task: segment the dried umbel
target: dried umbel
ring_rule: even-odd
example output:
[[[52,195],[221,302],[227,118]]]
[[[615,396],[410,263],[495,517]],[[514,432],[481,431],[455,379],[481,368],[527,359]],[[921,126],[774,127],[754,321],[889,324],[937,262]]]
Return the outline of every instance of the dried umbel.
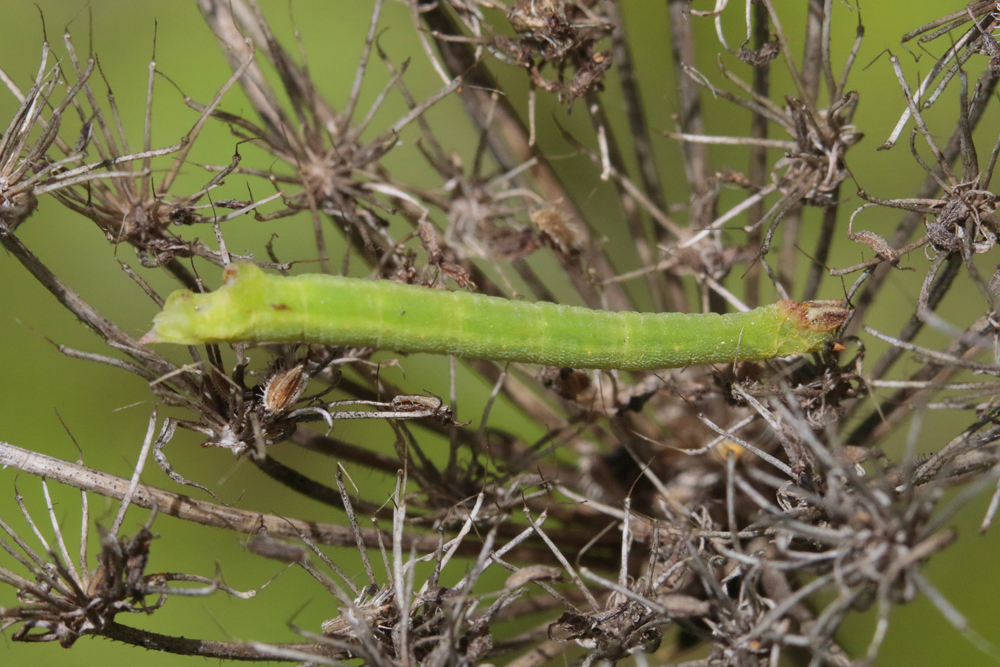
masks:
[[[239,592],[212,578],[176,572],[147,573],[155,536],[149,529],[156,514],[155,508],[148,522],[131,537],[121,536],[120,531],[132,500],[139,500],[136,485],[142,464],[153,443],[156,421],[155,412],[150,420],[140,461],[131,484],[124,480],[117,514],[110,529],[97,525],[100,547],[93,569],[89,564],[90,515],[87,494],[82,492],[82,528],[77,562],[72,559],[56,516],[47,481],[43,476],[41,487],[50,519],[54,542],[50,543],[27,509],[22,496],[17,492],[16,500],[25,521],[43,550],[37,552],[8,521],[0,519],[0,529],[8,536],[0,539],[0,546],[17,560],[31,578],[26,578],[14,571],[0,566],[0,581],[16,589],[19,605],[0,608],[0,628],[17,628],[12,637],[15,641],[36,642],[57,642],[68,649],[80,638],[87,635],[113,637],[127,643],[143,644],[130,627],[121,624],[115,619],[121,614],[152,614],[164,605],[170,596],[208,596],[219,590],[249,600],[257,591]],[[61,478],[62,474],[54,461],[23,451],[19,457],[23,467],[31,457],[47,477]],[[171,582],[197,583],[198,587],[178,587]],[[85,479],[85,475],[77,478],[78,486]],[[100,491],[112,491],[109,484]]]

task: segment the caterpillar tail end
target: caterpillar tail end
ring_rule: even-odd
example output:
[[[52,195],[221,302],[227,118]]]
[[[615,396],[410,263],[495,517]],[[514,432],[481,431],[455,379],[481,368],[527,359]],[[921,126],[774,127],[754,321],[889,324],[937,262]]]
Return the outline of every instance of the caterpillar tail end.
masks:
[[[253,320],[253,307],[240,307],[239,303],[247,300],[247,295],[252,295],[261,291],[260,283],[266,280],[266,276],[260,268],[248,263],[226,265],[223,275],[224,283],[218,290],[206,293],[194,293],[188,290],[177,290],[168,297],[160,313],[155,315],[151,330],[141,337],[139,342],[143,344],[164,343],[186,345],[210,344],[224,342],[237,342],[250,340],[247,333]]]
[[[207,295],[196,295],[186,290],[180,290],[171,294],[164,305],[163,310],[154,317],[151,329],[138,340],[143,344],[167,343],[191,345],[204,342],[204,336],[196,334],[195,330],[199,321],[205,317],[200,311],[204,310],[203,302],[207,301]]]
[[[159,343],[164,342],[160,335],[159,335],[154,327],[140,338],[138,342],[143,345]]]

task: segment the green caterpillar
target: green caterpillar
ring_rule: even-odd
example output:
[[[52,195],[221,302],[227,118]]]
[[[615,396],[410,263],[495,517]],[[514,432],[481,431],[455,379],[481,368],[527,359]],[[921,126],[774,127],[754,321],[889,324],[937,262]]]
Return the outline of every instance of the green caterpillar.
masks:
[[[634,370],[647,370],[766,359],[822,350],[849,314],[837,301],[792,302],[787,300],[745,312],[729,314],[654,314],[600,311],[549,303],[535,303],[379,281],[315,274],[287,277],[269,275],[250,263],[226,266],[224,285],[213,293],[197,294],[184,289],[172,293],[142,343],[204,344],[208,343],[293,342],[380,348],[406,353],[420,352],[565,367]]]

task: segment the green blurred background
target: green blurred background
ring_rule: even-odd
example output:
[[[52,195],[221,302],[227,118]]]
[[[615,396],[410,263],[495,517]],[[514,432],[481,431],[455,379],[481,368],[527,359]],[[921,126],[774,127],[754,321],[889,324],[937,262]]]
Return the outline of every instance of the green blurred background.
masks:
[[[0,440],[69,460],[79,456],[60,415],[91,466],[123,476],[130,475],[153,404],[144,381],[114,368],[62,357],[52,342],[103,354],[105,346],[39,286],[12,257],[1,254],[0,269]],[[329,596],[307,576],[246,552],[239,536],[159,518],[149,572],[174,571],[213,576],[218,566],[227,584],[240,589],[259,588],[281,573],[250,602],[217,594],[207,598],[173,599],[151,619],[136,614],[118,620],[169,634],[204,638],[296,641],[285,621],[311,629],[337,612]],[[156,66],[194,100],[207,103],[231,73],[194,3],[39,0],[56,58],[65,55],[61,34],[68,28],[80,53],[93,49],[113,90],[134,151],[141,145],[146,82],[156,26]],[[855,122],[868,136],[848,157],[857,182],[877,197],[911,196],[923,175],[904,146],[876,154],[904,106],[886,56],[870,64],[888,46],[900,54],[912,79],[932,66],[928,54],[917,62],[898,46],[901,34],[964,5],[960,2],[886,0],[864,10],[865,40],[848,88],[862,94]],[[116,252],[94,225],[47,199],[17,234],[56,273],[102,313],[136,336],[145,330],[156,308],[110,259]],[[294,51],[293,30],[300,32],[315,80],[334,105],[341,108],[349,90],[369,20],[370,3],[353,0],[262,2],[275,33]],[[995,611],[1000,582],[998,530],[981,537],[976,531],[988,499],[985,495],[965,508],[956,520],[961,541],[927,566],[927,575],[986,639],[1000,645],[1000,622]],[[168,450],[180,474],[206,482],[237,506],[320,521],[343,522],[341,514],[298,498],[222,451],[200,449],[198,438],[180,431]],[[925,598],[895,611],[879,664],[993,664],[943,619]],[[664,2],[623,2],[652,127],[672,129],[675,100]],[[608,236],[622,223],[611,187],[552,130],[552,115],[581,139],[592,135],[582,107],[570,114],[541,103],[541,142]],[[83,639],[68,654],[56,645],[13,644],[5,637],[0,662],[7,664],[183,664],[191,659],[130,649],[101,639]],[[0,26],[0,66],[26,91],[38,67],[43,27],[34,3],[6,1]],[[277,231],[276,249],[283,260],[310,256],[311,223],[301,216],[266,225],[245,217],[224,227],[229,250],[264,256],[264,243]],[[417,41],[407,6],[393,2],[384,7],[381,43],[396,65],[413,56],[406,82],[419,100],[439,87]],[[174,144],[197,118],[167,81],[158,77],[153,112],[153,146]],[[210,177],[198,164],[227,164],[236,143],[224,126],[210,123],[197,143],[176,193],[191,192]],[[47,525],[38,479],[0,470],[0,516],[19,529],[26,527],[13,498],[15,485],[40,524]],[[448,99],[428,115],[446,145],[469,163],[476,140],[456,99]],[[442,359],[407,358],[405,380],[399,373],[391,379],[415,390],[448,395]],[[396,177],[431,186],[440,185],[404,135],[404,146],[391,152],[387,162]],[[744,134],[748,117],[725,105],[705,104],[710,133]],[[337,437],[387,450],[392,436],[385,424],[337,426]],[[674,145],[657,138],[660,163],[673,201],[684,200],[682,174]],[[287,446],[275,455],[321,479],[331,480],[336,463]],[[57,514],[71,543],[78,536],[79,496],[53,487]],[[835,71],[855,35],[856,15],[836,2]],[[463,375],[459,419],[477,419],[489,388]],[[872,632],[872,614],[850,621],[841,636],[853,653],[863,652]],[[883,297],[915,301],[921,270],[894,276]],[[373,473],[351,469],[369,500],[382,500],[391,481]],[[366,109],[388,79],[384,66],[374,58],[366,79],[361,109]],[[372,124],[371,138],[406,111],[398,96],[391,94]],[[248,183],[257,198],[271,193],[261,181],[232,176],[222,197],[246,198]],[[942,138],[949,133],[956,103],[953,95],[927,116]],[[977,134],[982,160],[1000,129],[994,106]],[[508,69],[500,74],[518,107],[525,108],[523,73]],[[855,263],[865,249],[838,238],[835,266]],[[253,112],[235,87],[221,104],[224,110],[249,116]],[[537,428],[512,422],[518,416],[501,404],[493,417],[529,437]],[[357,556],[348,550],[329,550],[352,577],[362,573]],[[865,227],[887,235],[898,218],[881,214],[864,217]],[[117,506],[92,497],[92,518],[109,525]],[[610,248],[622,271],[636,267],[632,248],[620,243]],[[783,17],[792,39],[802,33],[804,2]],[[715,81],[714,41],[704,39],[700,67]],[[5,127],[17,105],[9,92],[0,89],[0,123]],[[151,462],[142,479],[150,485],[176,488]],[[268,168],[269,158],[244,145],[245,165]],[[143,275],[163,294],[173,286],[161,274],[143,270]],[[134,533],[147,516],[137,511],[126,520],[124,533]],[[871,322],[893,332],[890,306]],[[134,252],[122,245],[117,258],[138,268]],[[742,27],[727,23],[731,44],[741,41]],[[854,187],[846,182],[844,213],[852,209]],[[0,587],[0,605],[15,604],[10,589]],[[733,169],[747,164],[741,151],[731,150]],[[920,442],[926,451],[939,443],[927,430]],[[945,314],[961,327],[969,323],[960,311]],[[832,279],[824,296],[835,299],[842,292]],[[63,136],[72,139],[79,124],[66,122]],[[100,95],[104,86],[96,74],[91,82]],[[622,127],[621,109],[611,108]]]

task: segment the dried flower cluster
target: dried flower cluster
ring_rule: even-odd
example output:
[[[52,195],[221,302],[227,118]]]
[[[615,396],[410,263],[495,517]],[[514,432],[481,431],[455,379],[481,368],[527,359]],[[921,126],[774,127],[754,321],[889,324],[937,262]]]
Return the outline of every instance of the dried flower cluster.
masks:
[[[343,108],[275,34],[254,0],[199,0],[198,7],[234,71],[211,101],[185,100],[200,115],[181,143],[157,149],[147,112],[141,150],[133,152],[97,58],[79,55],[69,34],[55,63],[45,42],[37,76],[26,93],[0,71],[20,107],[0,142],[0,245],[112,349],[103,354],[59,348],[68,355],[104,363],[141,376],[172,416],[152,417],[132,481],[0,442],[0,464],[82,489],[84,539],[74,565],[51,504],[55,547],[21,504],[41,552],[2,518],[0,544],[20,565],[0,568],[0,582],[17,590],[19,604],[0,608],[0,626],[13,640],[72,644],[85,634],[186,655],[338,665],[349,659],[386,667],[635,663],[709,665],[848,664],[875,658],[887,632],[891,607],[926,594],[983,652],[998,654],[922,574],[922,566],[956,537],[949,523],[961,501],[996,485],[984,531],[1000,505],[998,315],[999,274],[987,276],[977,256],[994,253],[1000,227],[991,181],[1000,143],[981,161],[975,131],[991,111],[1000,67],[1000,2],[977,2],[905,36],[937,59],[915,89],[894,53],[879,62],[898,73],[900,120],[884,150],[910,130],[909,149],[927,176],[909,198],[882,198],[852,178],[853,149],[864,137],[852,120],[868,93],[850,88],[863,30],[845,45],[831,38],[832,1],[809,2],[803,53],[795,53],[775,0],[747,3],[745,41],[735,49],[724,36],[723,19],[740,10],[720,1],[711,12],[668,1],[677,88],[676,128],[654,140],[621,7],[611,0],[403,0],[438,81],[437,91],[419,100],[406,71],[380,44],[383,0],[372,0],[370,25]],[[240,259],[285,272],[297,261],[314,260],[316,270],[505,296],[557,301],[570,285],[575,300],[594,308],[724,312],[780,298],[842,297],[853,312],[839,343],[818,356],[657,373],[592,372],[452,359],[448,398],[393,386],[376,350],[317,345],[189,348],[191,361],[180,365],[134,339],[75,294],[19,239],[18,230],[47,198],[96,223],[120,256],[131,245],[143,269],[123,268],[158,305],[163,303],[138,272],[165,270],[181,287],[209,289],[219,267]],[[150,550],[161,548],[147,526],[131,539],[119,534],[130,506],[246,535],[251,553],[305,569],[334,600],[340,614],[283,645],[166,636],[121,624],[120,613],[154,613],[170,596],[224,593],[255,602],[214,577],[146,571]],[[179,429],[193,431],[297,493],[341,510],[343,525],[267,515],[224,505],[209,482],[177,473],[164,450]],[[537,145],[539,96],[591,121],[592,135],[563,130],[564,145],[615,188],[622,219],[604,242],[578,193]],[[237,256],[226,247],[226,222],[248,214],[263,224],[288,216],[311,226],[316,252],[312,257]],[[194,192],[176,192],[191,149],[208,122],[229,128],[235,149]],[[897,309],[891,334],[867,324],[891,273],[904,268],[925,275],[917,304]],[[447,130],[427,120],[436,103],[458,96],[479,138],[472,161],[462,162]],[[337,484],[326,484],[276,459],[273,447],[285,441],[339,461]],[[394,457],[332,436],[343,419],[387,420]],[[88,493],[121,501],[113,528],[101,531],[98,565],[87,565]],[[494,388],[476,423],[455,412],[460,362]],[[849,656],[836,634],[847,615],[875,607],[878,620],[867,652]],[[689,190],[684,201],[670,201],[654,146],[677,141]],[[967,419],[955,434],[933,433],[933,454],[916,455],[923,420],[935,410],[957,411]],[[700,113],[706,103],[746,114],[747,136],[711,136]],[[425,160],[435,186],[395,177],[386,157],[401,151]],[[366,580],[357,583],[322,550],[322,545],[352,546],[362,555]],[[957,87],[954,128],[931,128],[924,113]],[[388,497],[352,486],[349,469],[382,472],[394,487]],[[532,441],[491,416],[494,400],[503,402],[542,436]],[[138,481],[149,453],[179,486],[157,490]],[[695,57],[697,43],[716,35],[721,73],[708,75]],[[380,65],[390,76],[370,108],[361,108],[367,72]],[[892,236],[862,228],[876,209],[886,216],[904,211]],[[857,266],[831,266],[834,246],[859,248],[871,257]],[[717,164],[709,149],[718,143],[742,148],[745,164]],[[904,424],[911,432],[901,456],[887,455],[881,445]],[[216,200],[227,180],[270,196]],[[964,328],[939,313],[954,298],[973,316]],[[622,273],[612,259],[614,247],[634,249],[638,269]],[[383,103],[401,98],[404,113],[378,128]],[[525,75],[526,99],[505,95],[501,82]],[[938,348],[916,340],[926,327],[946,335]],[[878,340],[889,346],[872,364],[864,349]],[[267,170],[242,164],[249,152],[265,156]],[[427,452],[430,438],[450,444],[445,457]],[[219,502],[193,500],[184,486],[198,488]],[[625,133],[606,109],[625,107]],[[778,68],[791,84],[785,91],[771,83]],[[202,588],[170,587],[170,581],[199,582]],[[151,65],[147,105],[159,75]],[[238,87],[246,100],[225,109]],[[947,505],[945,488],[964,487]]]

